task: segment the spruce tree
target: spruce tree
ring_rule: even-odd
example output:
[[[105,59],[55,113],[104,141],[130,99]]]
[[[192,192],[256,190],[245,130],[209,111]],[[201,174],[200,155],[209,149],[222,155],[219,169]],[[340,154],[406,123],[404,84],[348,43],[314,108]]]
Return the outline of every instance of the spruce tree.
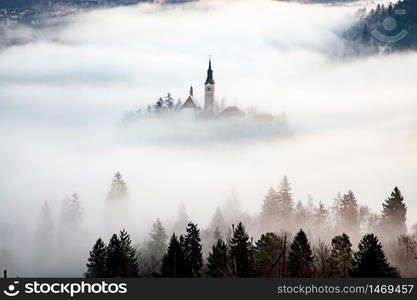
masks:
[[[200,232],[196,224],[189,222],[186,229],[186,234],[184,238],[184,255],[186,263],[188,268],[189,274],[192,277],[201,277],[201,269],[203,265],[202,250],[201,240],[200,236]]]
[[[149,263],[152,273],[156,273],[160,271],[161,263],[162,259],[167,248],[167,241],[168,237],[162,224],[158,218],[155,223],[152,225],[152,229],[150,233],[150,240],[148,244],[147,250],[150,261]]]
[[[104,242],[103,242],[101,238],[99,238],[94,245],[92,249],[89,253],[89,256],[87,266],[87,270],[85,274],[86,277],[95,278],[97,278],[106,277],[107,273],[106,272],[106,246]]]
[[[171,278],[180,277],[187,277],[187,268],[185,259],[184,254],[183,247],[174,232],[174,234],[171,237],[166,254],[164,256],[162,264],[161,272],[163,277],[173,277]],[[180,236],[180,240],[184,240],[181,238]]]
[[[106,249],[106,277],[121,277],[123,273],[122,268],[124,262],[122,246],[119,237],[115,234],[113,234],[110,240]]]
[[[238,277],[249,277],[252,275],[251,260],[251,244],[249,240],[249,237],[245,229],[244,225],[240,222],[233,231],[233,235],[229,242],[230,246],[230,255],[232,262],[232,267],[234,274]]]
[[[339,209],[339,225],[341,230],[345,232],[351,233],[355,233],[359,232],[359,213],[357,201],[352,191],[348,191],[348,193],[344,195],[341,201]]]
[[[261,235],[260,239],[256,242],[255,249],[256,273],[259,277],[263,277],[270,271],[271,267],[274,263],[282,251],[282,240],[274,233],[269,232]]]
[[[122,254],[122,265],[120,266],[121,272],[121,276],[126,277],[137,277],[139,272],[138,268],[138,264],[136,256],[136,251],[132,244],[130,236],[127,231],[124,229],[120,232],[119,237]]]
[[[75,228],[79,227],[83,219],[83,215],[82,208],[80,200],[80,196],[76,193],[74,193],[70,198],[66,198],[64,199],[61,211],[61,223],[66,229],[70,229],[73,230],[75,226]]]
[[[351,277],[373,277],[377,278],[392,277],[400,277],[396,269],[390,266],[380,243],[377,237],[373,234],[365,234],[361,240],[358,246],[358,251],[354,253],[354,257],[352,266]]]
[[[121,173],[117,172],[113,177],[111,187],[109,193],[108,191],[107,200],[110,201],[117,201],[124,200],[126,199],[128,195],[127,190],[127,186],[125,182],[122,177]]]
[[[222,239],[218,239],[217,244],[213,245],[208,257],[208,265],[207,263],[208,270],[207,272],[209,276],[214,277],[218,277],[223,278],[231,276],[230,262],[230,258],[228,252],[228,247],[226,243]]]
[[[406,217],[407,209],[405,204],[404,199],[398,187],[395,187],[390,196],[383,204],[382,216],[381,217],[382,225],[385,227],[382,229],[387,230],[395,236],[406,233]]]
[[[294,202],[292,198],[291,187],[289,182],[287,176],[284,176],[279,187],[277,194],[278,208],[278,212],[279,216],[285,218],[283,219],[287,219],[292,213],[294,205]]]
[[[274,225],[274,223],[278,221],[278,215],[279,211],[277,199],[277,195],[274,189],[271,187],[264,199],[264,200],[261,213],[261,224],[265,227],[269,228],[269,227]]]
[[[312,277],[313,273],[313,257],[311,247],[306,235],[304,231],[301,229],[295,236],[290,248],[288,259],[288,267],[289,273],[291,277]]]
[[[331,265],[332,272],[333,276],[338,277],[349,277],[349,273],[351,269],[353,257],[352,256],[351,242],[350,241],[349,236],[344,233],[341,235],[335,236],[332,240]]]
[[[220,207],[217,207],[211,221],[210,226],[210,230],[215,231],[216,229],[219,230],[220,233],[223,234],[226,232],[227,227],[226,222],[223,215],[222,211]]]

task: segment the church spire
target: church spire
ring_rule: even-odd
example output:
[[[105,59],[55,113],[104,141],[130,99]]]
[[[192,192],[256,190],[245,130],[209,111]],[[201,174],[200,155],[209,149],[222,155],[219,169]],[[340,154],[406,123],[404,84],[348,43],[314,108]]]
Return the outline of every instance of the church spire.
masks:
[[[209,67],[207,71],[207,78],[205,83],[206,85],[209,84],[215,84],[213,77],[213,73],[211,65],[211,55],[209,58]]]
[[[193,88],[191,85],[190,90],[190,96],[193,96]]]

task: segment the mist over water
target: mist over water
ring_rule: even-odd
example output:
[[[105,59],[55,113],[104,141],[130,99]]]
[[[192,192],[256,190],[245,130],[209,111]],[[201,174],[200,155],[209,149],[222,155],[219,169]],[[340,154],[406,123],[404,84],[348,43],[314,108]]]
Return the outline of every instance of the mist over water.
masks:
[[[81,276],[88,252],[99,234],[107,240],[109,233],[121,228],[107,229],[111,220],[105,219],[105,200],[114,173],[120,170],[129,190],[128,229],[138,243],[146,239],[151,223],[158,217],[169,227],[175,222],[178,204],[184,202],[191,220],[204,227],[208,225],[217,206],[221,206],[234,190],[244,211],[258,215],[264,197],[270,187],[276,187],[284,174],[292,184],[294,199],[306,202],[309,194],[316,200],[330,206],[338,192],[344,193],[351,189],[359,202],[377,212],[395,185],[402,189],[408,209],[408,224],[417,223],[417,190],[415,186],[417,163],[417,78],[415,74],[417,54],[413,52],[354,59],[342,59],[343,42],[338,35],[352,20],[352,15],[361,4],[330,6],[264,1],[202,1],[183,5],[165,6],[148,4],[97,10],[68,17],[63,25],[36,30],[21,27],[17,30],[31,42],[0,49],[0,164],[3,170],[0,179],[1,203],[0,218],[1,246],[6,247],[18,257],[26,257],[15,268],[19,275]],[[291,134],[241,140],[239,131],[232,130],[219,133],[222,137],[208,143],[204,126],[190,122],[188,127],[180,127],[181,138],[175,138],[175,124],[144,122],[125,127],[121,120],[126,112],[146,107],[168,92],[176,99],[186,100],[190,84],[201,106],[204,100],[203,87],[208,58],[211,53],[218,100],[246,109],[255,106],[261,111],[276,114],[285,112]],[[34,246],[34,232],[43,203],[49,203],[57,236],[63,234],[58,221],[63,199],[76,192],[80,195],[84,216],[81,232],[69,246],[72,261],[66,267],[53,265],[45,270],[25,268],[32,259],[28,254]]]

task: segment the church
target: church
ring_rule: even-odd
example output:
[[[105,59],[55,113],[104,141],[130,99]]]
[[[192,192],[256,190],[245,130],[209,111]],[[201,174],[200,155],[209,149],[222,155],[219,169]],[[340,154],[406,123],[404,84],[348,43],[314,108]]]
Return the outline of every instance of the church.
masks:
[[[202,108],[194,95],[193,88],[191,85],[189,95],[183,104],[180,99],[175,103],[169,92],[165,99],[159,98],[155,105],[147,107],[149,112],[163,113],[176,112],[181,112],[187,115],[195,116],[201,118],[230,117],[242,117],[246,114],[236,106],[220,107],[217,102],[215,93],[216,87],[214,79],[211,58],[209,58],[209,62],[206,79],[204,85],[204,105]]]

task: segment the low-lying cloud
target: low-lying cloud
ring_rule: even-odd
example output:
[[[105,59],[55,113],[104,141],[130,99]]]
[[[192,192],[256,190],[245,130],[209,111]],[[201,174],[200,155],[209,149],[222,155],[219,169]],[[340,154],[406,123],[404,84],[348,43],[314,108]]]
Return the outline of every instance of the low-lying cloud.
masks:
[[[3,167],[0,183],[2,208],[0,218],[30,235],[30,229],[36,220],[42,203],[48,200],[54,212],[58,212],[63,198],[77,190],[85,207],[85,222],[93,229],[103,220],[96,207],[102,207],[113,174],[119,169],[128,185],[135,225],[131,230],[143,239],[152,221],[158,217],[170,223],[180,202],[185,202],[191,218],[203,226],[207,225],[216,207],[235,189],[245,210],[254,213],[259,211],[263,197],[270,186],[276,186],[285,173],[293,184],[295,200],[307,200],[307,193],[329,205],[337,193],[352,189],[361,203],[379,212],[382,202],[396,184],[404,192],[410,225],[417,221],[415,177],[417,166],[416,76],[417,54],[413,52],[354,59],[342,59],[343,43],[338,34],[346,27],[359,4],[328,6],[268,1],[200,1],[182,5],[168,6],[144,4],[135,6],[101,9],[67,17],[64,25],[37,30],[20,28],[22,36],[28,33],[30,42],[1,49],[0,55],[0,132],[3,142],[0,151],[0,163]],[[201,143],[201,127],[187,129],[188,139],[167,139],[162,144],[156,139],[141,139],[132,128],[120,125],[124,113],[153,103],[168,92],[176,98],[185,99],[190,85],[194,85],[195,97],[203,104],[203,88],[208,55],[212,55],[218,98],[245,108],[256,106],[262,111],[278,114],[285,111],[292,133],[290,137],[240,143],[227,138],[213,144]],[[140,129],[150,135],[166,137],[173,129],[163,132],[161,126],[147,126]],[[98,233],[92,229],[85,241],[91,245]],[[79,259],[81,270],[85,257]]]

